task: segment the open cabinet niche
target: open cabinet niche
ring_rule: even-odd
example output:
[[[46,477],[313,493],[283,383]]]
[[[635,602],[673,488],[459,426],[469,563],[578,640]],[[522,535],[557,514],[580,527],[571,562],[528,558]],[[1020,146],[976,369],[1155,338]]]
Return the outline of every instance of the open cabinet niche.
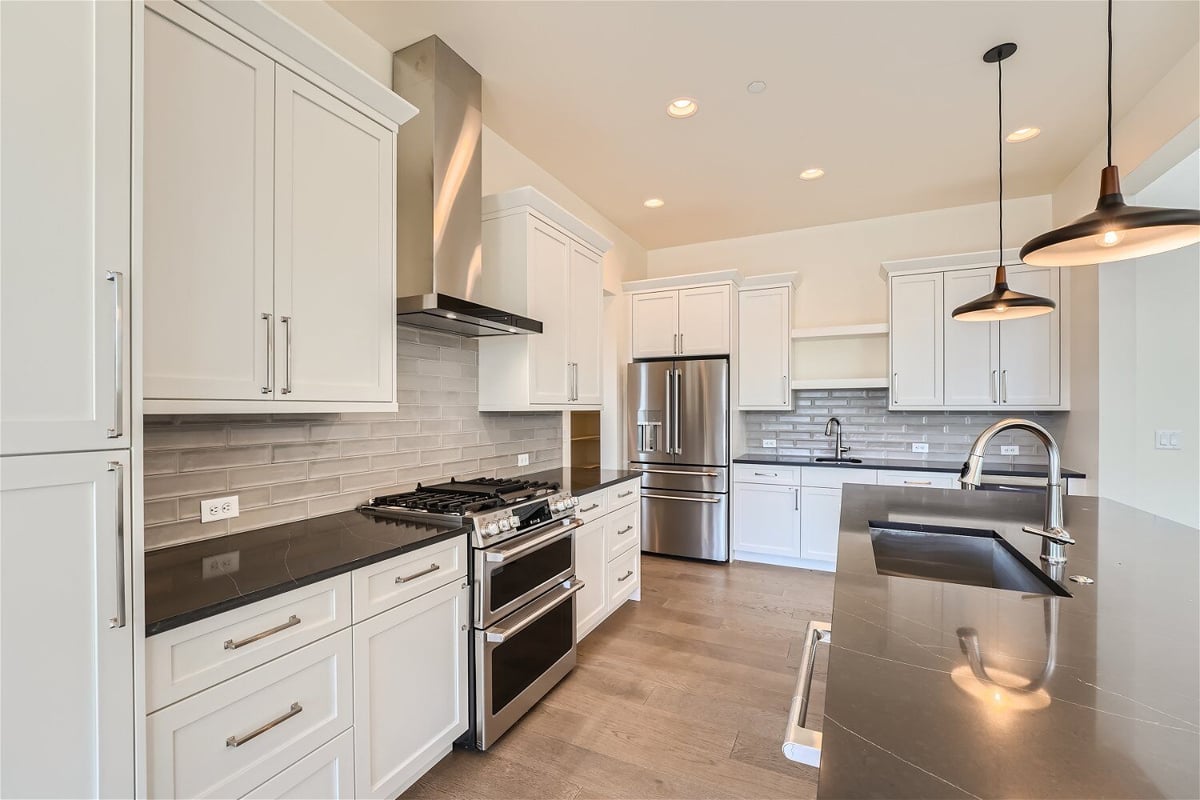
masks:
[[[569,465],[574,468],[599,468],[601,461],[600,411],[571,411],[569,421],[570,441]]]

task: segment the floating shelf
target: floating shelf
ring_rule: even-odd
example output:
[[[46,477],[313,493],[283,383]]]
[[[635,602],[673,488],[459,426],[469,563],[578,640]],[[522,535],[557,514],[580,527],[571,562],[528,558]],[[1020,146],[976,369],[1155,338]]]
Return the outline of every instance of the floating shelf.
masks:
[[[859,337],[887,335],[889,331],[889,323],[877,323],[792,329],[791,336],[792,340],[803,339],[822,339]]]
[[[867,377],[863,378],[839,378],[795,380],[790,383],[793,390],[808,389],[841,389],[864,388],[887,388],[890,384],[886,377]]]

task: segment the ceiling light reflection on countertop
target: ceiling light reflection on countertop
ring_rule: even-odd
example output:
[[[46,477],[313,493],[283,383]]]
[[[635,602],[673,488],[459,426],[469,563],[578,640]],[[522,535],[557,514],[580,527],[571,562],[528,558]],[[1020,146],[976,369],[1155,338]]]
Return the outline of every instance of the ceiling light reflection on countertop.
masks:
[[[681,97],[673,100],[668,104],[667,109],[668,115],[674,118],[686,118],[694,115],[698,110],[698,104],[696,100],[686,97]]]
[[[809,168],[800,173],[799,178],[806,181],[815,180],[821,178],[825,173],[823,169],[819,168]]]
[[[1041,129],[1037,127],[1023,127],[1009,133],[1006,137],[1006,141],[1010,143],[1018,143],[1028,141],[1033,139],[1040,135]]]
[[[665,201],[661,198],[653,197],[645,200],[643,204],[646,208],[655,209],[663,207],[665,205]]]

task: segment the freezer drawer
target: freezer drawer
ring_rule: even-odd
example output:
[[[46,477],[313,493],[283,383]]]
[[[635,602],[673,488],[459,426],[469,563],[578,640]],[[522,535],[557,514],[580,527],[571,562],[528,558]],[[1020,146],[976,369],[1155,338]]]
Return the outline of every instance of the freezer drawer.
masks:
[[[716,493],[682,492],[667,490],[643,489],[641,501],[642,515],[642,550],[646,552],[728,562],[728,495]]]
[[[723,493],[728,491],[728,469],[724,467],[698,467],[669,464],[639,463],[631,462],[628,469],[642,473],[641,489],[664,489],[682,492],[712,492]]]

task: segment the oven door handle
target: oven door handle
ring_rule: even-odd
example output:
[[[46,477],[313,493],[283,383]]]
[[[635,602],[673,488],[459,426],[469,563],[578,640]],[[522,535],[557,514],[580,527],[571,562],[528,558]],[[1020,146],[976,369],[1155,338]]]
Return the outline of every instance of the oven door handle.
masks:
[[[509,625],[504,627],[496,626],[486,631],[486,640],[490,643],[502,643],[519,633],[581,590],[586,585],[583,581],[576,578],[571,578],[564,582],[557,591],[553,591],[528,606],[529,611]]]
[[[502,563],[526,554],[556,541],[568,535],[584,523],[577,518],[573,518],[562,526],[522,543],[506,549],[499,548],[485,551],[485,560],[490,563]]]

